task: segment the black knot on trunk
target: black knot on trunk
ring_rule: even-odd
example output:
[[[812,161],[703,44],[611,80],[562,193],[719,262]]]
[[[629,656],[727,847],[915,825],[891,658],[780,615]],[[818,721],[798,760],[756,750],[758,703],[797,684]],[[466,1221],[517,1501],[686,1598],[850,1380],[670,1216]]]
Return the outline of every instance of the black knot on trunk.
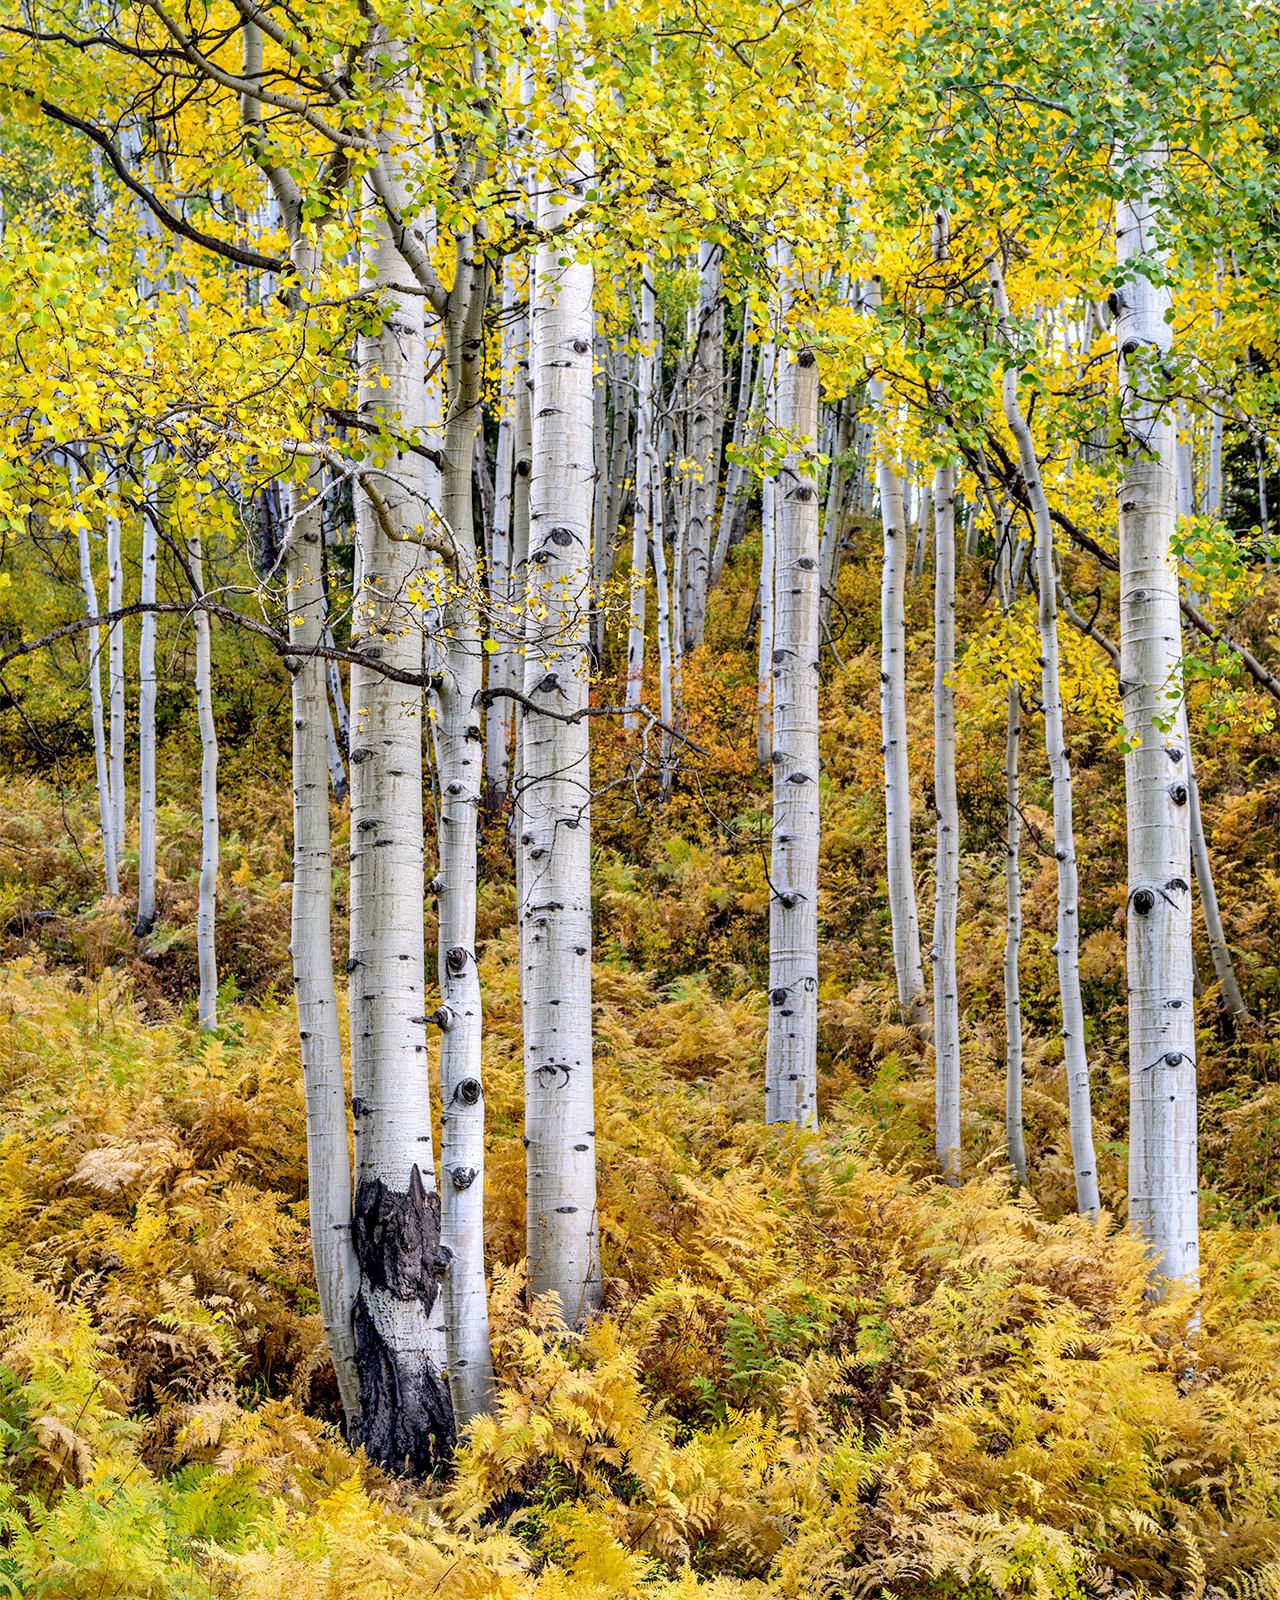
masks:
[[[1169,786],[1169,792],[1174,804],[1180,807],[1186,804],[1188,799],[1188,792],[1186,786],[1180,783],[1176,783]]]
[[[418,1353],[393,1350],[384,1341],[362,1294],[357,1298],[353,1315],[356,1363],[360,1394],[360,1417],[350,1442],[363,1446],[370,1459],[392,1471],[420,1478],[451,1461],[457,1433],[450,1392],[442,1374]]]
[[[1155,895],[1151,890],[1143,888],[1135,891],[1132,897],[1133,910],[1139,915],[1148,916],[1155,907]]]
[[[446,956],[446,968],[448,973],[455,977],[459,976],[465,971],[469,953],[465,947],[455,946],[448,949]]]
[[[453,1098],[463,1104],[469,1106],[475,1105],[480,1099],[482,1091],[480,1082],[474,1078],[466,1078],[459,1083],[454,1092]]]
[[[806,350],[800,353],[798,357],[797,364],[802,368],[807,369],[812,367],[815,363],[816,358],[813,352]]]
[[[815,570],[817,565],[816,561],[809,557],[802,557],[797,560],[797,565],[801,570],[810,571]],[[798,498],[809,498],[808,491],[802,491]]]
[[[770,994],[770,1003],[776,1007],[781,1007],[786,1003],[788,991],[785,987],[777,987],[772,990]]]

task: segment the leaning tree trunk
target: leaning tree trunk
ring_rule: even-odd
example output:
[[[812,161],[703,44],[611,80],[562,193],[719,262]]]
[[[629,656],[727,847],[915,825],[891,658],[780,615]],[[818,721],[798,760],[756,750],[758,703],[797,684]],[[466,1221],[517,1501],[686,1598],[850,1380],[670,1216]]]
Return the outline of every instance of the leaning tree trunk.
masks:
[[[1128,838],[1129,1218],[1148,1243],[1153,1277],[1196,1283],[1199,1265],[1195,1024],[1192,985],[1190,819],[1178,705],[1182,687],[1181,622],[1176,565],[1170,555],[1175,523],[1174,433],[1167,404],[1160,396],[1159,366],[1171,344],[1171,293],[1138,267],[1158,262],[1154,220],[1146,196],[1117,204],[1116,261],[1123,274],[1115,332],[1121,363],[1121,418],[1128,447],[1118,490],[1122,680],[1120,686],[1128,745],[1125,761]],[[1165,155],[1157,150],[1140,156],[1151,196],[1162,184]]]
[[[148,934],[156,921],[156,687],[155,664],[156,619],[154,610],[145,610],[141,618],[139,656],[139,837],[138,912],[134,932],[139,938]],[[156,603],[158,550],[157,511],[150,505],[151,479],[144,470],[142,482],[142,524],[140,600],[145,607]]]
[[[932,947],[933,1013],[935,1052],[935,1151],[945,1182],[959,1184],[961,1173],[960,1120],[960,1050],[956,932],[959,885],[959,818],[955,763],[955,605],[954,594],[955,544],[954,521],[955,469],[950,463],[937,469],[932,489],[935,514],[935,586],[934,767],[937,819],[935,912]]]
[[[773,777],[769,1005],[766,1056],[766,1120],[813,1129],[817,1126],[817,890],[820,822],[818,724],[820,507],[816,480],[819,380],[814,352],[779,348],[777,375],[777,422],[792,446],[777,476],[773,588],[771,769]]]
[[[453,1410],[446,1382],[440,1251],[440,1199],[435,1190],[425,1009],[423,869],[423,706],[421,690],[386,677],[373,666],[354,662],[351,671],[351,887],[349,989],[353,1107],[356,1129],[356,1188],[353,1231],[361,1282],[353,1316],[360,1401],[356,1441],[380,1464],[419,1475],[447,1457],[455,1440]],[[357,562],[352,619],[352,649],[403,673],[421,673],[423,651],[417,603],[424,565],[413,531],[427,520],[426,489],[414,455],[393,453],[385,476],[368,472],[357,496]],[[387,415],[405,432],[425,425],[423,300],[388,289],[383,325],[358,343],[361,414],[373,421]],[[366,282],[400,283],[404,265],[381,214],[365,230]],[[387,134],[382,134],[385,184],[400,189]],[[368,46],[371,58],[392,48],[383,28],[373,29]]]
[[[1053,786],[1054,844],[1058,879],[1056,952],[1062,1013],[1062,1033],[1077,1206],[1081,1215],[1096,1217],[1100,1204],[1092,1127],[1091,1095],[1078,962],[1079,931],[1078,876],[1075,855],[1070,754],[1065,738],[1059,664],[1057,590],[1053,546],[1053,529],[1032,433],[1018,405],[1018,369],[1010,365],[1003,374],[1004,415],[1018,447],[1022,475],[1032,509],[1036,535],[1035,556],[1039,590],[1039,623],[1042,701],[1044,705],[1046,752]],[[1009,313],[1000,261],[993,255],[988,267],[1001,337],[1009,342]]]
[[[591,992],[590,777],[588,719],[564,720],[587,707],[590,666],[588,630],[592,563],[593,414],[592,403],[593,269],[556,235],[573,222],[592,180],[589,153],[580,149],[572,159],[558,153],[559,188],[541,184],[536,208],[539,237],[531,283],[532,463],[529,498],[529,588],[532,601],[526,638],[523,790],[520,847],[524,854],[521,916],[527,1168],[527,1251],[530,1293],[557,1295],[566,1321],[573,1323],[602,1304],[596,1188]],[[583,95],[581,81],[573,79],[560,87],[568,112]],[[567,20],[551,15],[550,26],[558,31]]]
[[[1248,1021],[1250,1015],[1240,990],[1226,940],[1216,893],[1201,812],[1198,785],[1187,727],[1184,707],[1184,734],[1187,764],[1186,785],[1188,795],[1191,854],[1206,924],[1206,931],[1215,973],[1218,980],[1224,1006],[1234,1022]]]
[[[202,851],[198,893],[197,946],[199,981],[199,1028],[210,1031],[217,1028],[216,896],[219,859],[218,773],[218,744],[213,712],[209,613],[197,607],[193,620],[196,644],[195,684],[202,753],[201,780]],[[202,546],[199,532],[191,534],[187,542],[188,565],[193,582],[193,599],[202,599],[204,591]]]

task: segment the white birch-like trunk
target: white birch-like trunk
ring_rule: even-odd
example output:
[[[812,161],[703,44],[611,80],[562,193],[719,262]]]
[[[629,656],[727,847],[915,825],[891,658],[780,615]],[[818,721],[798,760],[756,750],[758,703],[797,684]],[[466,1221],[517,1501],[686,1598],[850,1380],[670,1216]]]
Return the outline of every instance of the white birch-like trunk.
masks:
[[[672,640],[673,620],[665,552],[665,494],[661,457],[655,453],[652,458],[651,498],[652,524],[649,552],[654,572],[656,599],[656,625],[659,662],[659,717],[668,729],[672,726],[674,714]],[[672,746],[671,736],[663,729],[660,740],[660,788],[664,796],[669,792],[672,778],[671,766]]]
[[[423,829],[423,699],[420,689],[389,679],[371,665],[353,664],[351,671],[351,888],[349,990],[353,1108],[356,1130],[354,1240],[361,1280],[353,1315],[361,1415],[355,1438],[378,1463],[419,1475],[448,1456],[454,1440],[453,1410],[444,1374],[446,1359],[441,1298],[440,1201],[435,1186],[425,1007]],[[426,487],[417,457],[392,454],[385,474],[369,475],[381,505],[363,488],[357,492],[357,553],[352,620],[352,649],[393,669],[419,674],[424,656],[414,587],[424,582],[421,546],[411,540],[426,520]],[[386,290],[387,315],[380,331],[363,334],[358,345],[361,413],[372,420],[389,412],[404,431],[425,427],[423,299]],[[365,231],[365,282],[393,285],[405,269],[388,227],[366,190],[373,216]],[[382,132],[387,184],[399,190],[391,135]],[[393,53],[384,29],[376,27],[367,47],[374,57]]]
[[[757,765],[762,771],[769,769],[772,747],[772,671],[774,623],[774,584],[776,537],[776,478],[767,472],[761,480],[761,568],[760,572],[757,695]],[[776,422],[776,394],[779,353],[775,340],[771,337],[765,350],[763,410],[765,428],[773,429]],[[776,320],[776,312],[771,314],[771,322]]]
[[[1006,935],[1003,961],[1006,1038],[1006,1137],[1012,1174],[1016,1181],[1025,1182],[1027,1175],[1022,1106],[1023,1066],[1022,1029],[1019,977],[1019,960],[1022,920],[1021,912],[1020,853],[1019,740],[1021,723],[1020,686],[1015,677],[1008,685],[1007,727],[1005,768],[1007,821],[1006,854]]]
[[[155,717],[157,690],[155,670],[156,615],[153,610],[145,610],[141,617],[139,656],[139,834],[138,913],[134,932],[140,938],[149,933],[156,919],[156,731]],[[144,606],[153,606],[156,600],[158,555],[157,512],[150,504],[151,478],[144,468],[142,483],[142,522],[140,599]]]
[[[713,545],[718,484],[723,382],[723,328],[721,247],[704,241],[698,248],[698,299],[694,329],[694,347],[690,376],[689,455],[692,465],[688,488],[688,518],[682,577],[683,589],[683,653],[702,645]]]
[[[124,625],[122,620],[108,624],[109,766],[108,776],[111,806],[111,824],[117,867],[125,846],[126,786],[125,777],[126,709],[126,690],[124,660]],[[110,614],[122,608],[124,599],[120,520],[115,514],[106,517],[107,609]]]
[[[509,257],[504,265],[502,285],[500,404],[501,408],[495,464],[495,498],[492,558],[488,581],[495,650],[488,657],[489,687],[512,687],[514,661],[507,624],[512,592],[512,547],[513,470],[515,423],[515,387],[517,375],[516,260]],[[485,715],[485,773],[486,809],[493,815],[502,809],[510,790],[510,752],[514,705],[511,700],[499,697],[488,705]]]
[[[326,756],[335,803],[341,805],[346,798],[349,787],[332,711],[326,706]]]
[[[593,270],[589,262],[574,260],[556,235],[582,205],[592,177],[589,152],[579,150],[572,163],[560,156],[560,190],[541,184],[536,211],[540,233],[531,285],[532,463],[529,496],[529,592],[536,605],[527,621],[524,691],[533,705],[523,716],[524,765],[520,848],[525,854],[521,914],[527,1166],[527,1249],[530,1293],[558,1295],[565,1320],[573,1325],[603,1304],[597,1210],[591,1002],[590,768],[587,718],[570,723],[540,713],[572,715],[588,705],[594,451],[592,374]],[[569,107],[585,92],[573,78],[561,88]],[[559,31],[567,20],[551,13],[547,25]]]
[[[793,444],[780,469],[775,488],[771,673],[773,810],[771,860],[769,1005],[766,1056],[766,1121],[817,1129],[817,910],[820,821],[818,725],[820,562],[820,509],[817,479],[819,376],[813,351],[780,349],[777,362],[777,424]],[[769,583],[762,573],[762,601]]]
[[[852,441],[852,404],[849,399],[839,401],[832,436],[831,451],[832,459],[823,521],[820,566],[823,620],[829,619],[840,566],[841,546],[848,494],[849,476],[846,460]]]
[[[360,1395],[353,1318],[360,1275],[352,1238],[352,1191],[346,1092],[330,940],[332,885],[331,841],[324,746],[329,719],[324,667],[318,657],[301,654],[291,662],[294,861],[290,947],[304,1082],[308,1170],[308,1202],[312,1249],[320,1308],[349,1433],[354,1437],[360,1426]],[[314,501],[296,516],[284,556],[290,642],[302,653],[326,639],[319,505]]]
[[[919,582],[923,575],[924,562],[929,532],[931,501],[931,486],[927,478],[922,476],[918,505],[916,509],[917,523],[911,577],[913,585]]]
[[[1032,433],[1018,405],[1018,370],[1010,365],[1003,374],[1004,413],[1018,448],[1022,476],[1031,504],[1036,534],[1035,556],[1039,591],[1039,621],[1042,701],[1044,705],[1046,752],[1053,786],[1054,842],[1058,881],[1056,954],[1062,1014],[1062,1033],[1077,1206],[1081,1215],[1096,1217],[1100,1204],[1092,1127],[1091,1094],[1078,963],[1079,928],[1078,877],[1075,853],[1070,755],[1065,738],[1059,666],[1057,587],[1054,561],[1052,525]],[[993,255],[988,267],[1001,337],[1009,341],[1009,312],[1000,261]]]
[[[1170,292],[1133,266],[1158,258],[1147,201],[1141,199],[1117,204],[1116,263],[1125,273],[1115,330],[1120,359],[1121,417],[1129,446],[1118,491],[1121,631],[1121,701],[1129,745],[1125,760],[1128,827],[1129,1155],[1129,1218],[1148,1243],[1152,1276],[1196,1285],[1199,1271],[1196,1050],[1192,985],[1190,824],[1185,747],[1180,736],[1181,626],[1177,573],[1170,549],[1175,523],[1175,436],[1167,405],[1159,395],[1158,362],[1171,345]],[[1164,153],[1151,150],[1137,159],[1153,194],[1163,182]]]
[[[88,628],[88,680],[90,695],[96,783],[103,849],[106,894],[114,899],[119,893],[115,831],[111,797],[101,681],[100,631],[96,625]],[[89,531],[82,517],[77,532],[81,584],[89,618],[99,616],[96,588],[92,573]],[[76,463],[68,457],[68,468],[73,508],[79,513]]]
[[[1247,1021],[1250,1015],[1240,990],[1226,940],[1216,893],[1201,812],[1198,785],[1187,728],[1184,708],[1183,730],[1186,750],[1190,840],[1191,855],[1206,925],[1206,931],[1215,973],[1226,1009],[1234,1021]]]
[[[652,478],[651,439],[655,297],[651,281],[651,264],[647,259],[641,266],[641,300],[638,354],[636,364],[637,465],[633,515],[626,687],[624,705],[630,713],[624,720],[627,730],[634,731],[639,725],[638,708],[643,700],[647,558],[649,535],[649,486]]]
[[[884,545],[881,590],[881,719],[886,805],[887,872],[895,970],[901,1013],[908,1026],[918,1029],[927,1025],[928,1007],[925,990],[912,859],[910,798],[905,681],[905,587],[907,568],[907,521],[904,510],[902,481],[889,461],[887,432],[876,455]],[[880,303],[880,280],[872,278],[863,287],[863,303],[872,309]],[[871,380],[870,397],[873,407],[883,415],[885,394],[881,380]]]
[[[218,773],[218,743],[213,713],[212,694],[210,625],[208,613],[197,607],[192,618],[196,641],[195,684],[202,753],[201,785],[202,846],[197,915],[197,951],[199,975],[199,1025],[204,1031],[217,1029],[216,899],[219,860]],[[193,581],[193,600],[204,597],[202,545],[198,531],[187,539],[187,559]]]
[[[935,1054],[935,1152],[945,1182],[959,1184],[961,1173],[960,1122],[960,1048],[956,932],[959,885],[959,817],[955,763],[955,600],[954,465],[948,464],[936,469],[932,497],[935,514],[935,597],[934,772],[937,815],[935,912],[931,952]]]

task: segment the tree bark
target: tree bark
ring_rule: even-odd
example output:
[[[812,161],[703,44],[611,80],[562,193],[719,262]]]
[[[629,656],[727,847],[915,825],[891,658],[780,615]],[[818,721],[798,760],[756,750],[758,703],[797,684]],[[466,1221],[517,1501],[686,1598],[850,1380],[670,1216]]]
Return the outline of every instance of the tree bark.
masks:
[[[1170,549],[1175,522],[1175,438],[1155,372],[1170,343],[1170,293],[1134,267],[1157,256],[1148,202],[1142,197],[1117,204],[1116,265],[1125,273],[1115,331],[1120,358],[1121,418],[1128,448],[1118,492],[1122,671],[1120,689],[1129,747],[1125,759],[1128,830],[1128,949],[1130,1117],[1129,1216],[1148,1244],[1153,1278],[1198,1282],[1199,1251],[1194,1004],[1192,990],[1190,816],[1186,798],[1186,749],[1178,733],[1182,678],[1179,594]],[[1138,158],[1152,195],[1163,182],[1164,154],[1153,150]]]
[[[155,658],[156,618],[154,611],[143,612],[140,628],[139,665],[139,828],[138,911],[134,932],[140,938],[149,933],[156,920],[156,691]],[[157,510],[151,506],[151,477],[144,469],[142,488],[142,522],[140,599],[144,605],[154,605],[156,598],[158,553]]]
[[[1184,707],[1183,731],[1186,751],[1190,849],[1205,922],[1210,951],[1224,1006],[1234,1022],[1248,1021],[1250,1015],[1238,984],[1222,924],[1201,813],[1198,785],[1187,727]]]
[[[955,764],[955,606],[954,595],[955,547],[954,516],[955,468],[950,464],[937,468],[932,490],[935,515],[935,600],[934,769],[937,818],[935,915],[931,950],[935,1055],[935,1147],[939,1167],[946,1182],[958,1185],[961,1174],[960,1121],[960,1086],[961,1080],[956,932],[959,885],[959,817]]]
[[[690,376],[689,452],[693,472],[688,484],[688,519],[683,570],[683,654],[700,646],[704,636],[719,474],[723,380],[723,320],[721,248],[704,240],[698,250],[698,296]]]
[[[820,820],[818,726],[820,508],[817,481],[819,379],[815,355],[808,348],[779,351],[777,373],[777,417],[779,428],[794,444],[780,468],[775,495],[774,595],[771,662],[773,811],[770,874],[770,963],[766,1071],[766,1121],[817,1129],[817,1030],[818,982],[817,915]]]
[[[124,660],[124,623],[119,621],[108,624],[109,751],[109,783],[113,838],[117,869],[125,844],[126,788],[125,775],[126,715],[126,690]],[[106,519],[106,545],[108,588],[108,612],[118,611],[123,605],[123,568],[121,550],[121,528],[118,516],[110,513]]]
[[[88,630],[88,680],[90,692],[92,733],[95,761],[95,773],[104,861],[104,881],[107,895],[114,898],[119,894],[115,832],[108,764],[108,755],[101,686],[101,660],[99,627],[91,626]],[[93,578],[88,526],[79,507],[77,470],[74,460],[67,458],[72,504],[79,518],[77,533],[81,584],[89,618],[99,616],[95,582]]]
[[[640,725],[636,711],[643,700],[647,566],[650,485],[652,480],[651,439],[655,300],[651,279],[651,263],[646,259],[641,266],[641,299],[638,353],[636,363],[637,389],[636,414],[636,487],[633,512],[626,689],[624,703],[630,712],[624,724],[632,732]]]
[[[738,541],[733,537],[738,519],[745,521],[746,505],[750,495],[751,479],[740,456],[750,425],[752,389],[751,303],[749,297],[743,304],[743,325],[738,394],[732,437],[733,457],[728,464],[719,527],[714,548],[709,579],[709,588],[714,589],[720,581],[729,548]]]
[[[198,1022],[202,1030],[217,1029],[216,899],[219,861],[218,774],[218,746],[212,699],[210,619],[207,612],[196,609],[193,620],[196,641],[195,684],[202,753],[201,778],[202,851],[198,893],[197,946],[199,976]],[[193,599],[204,598],[202,545],[199,533],[194,531],[187,539],[187,556],[193,582]]]
[[[502,287],[500,403],[501,409],[495,465],[495,501],[493,551],[489,580],[491,639],[496,647],[488,658],[488,685],[514,688],[512,642],[507,626],[512,596],[512,527],[517,341],[516,294],[517,262],[509,257],[504,265]],[[499,697],[488,706],[485,717],[485,782],[486,810],[493,816],[499,813],[510,791],[510,750],[515,702]]]

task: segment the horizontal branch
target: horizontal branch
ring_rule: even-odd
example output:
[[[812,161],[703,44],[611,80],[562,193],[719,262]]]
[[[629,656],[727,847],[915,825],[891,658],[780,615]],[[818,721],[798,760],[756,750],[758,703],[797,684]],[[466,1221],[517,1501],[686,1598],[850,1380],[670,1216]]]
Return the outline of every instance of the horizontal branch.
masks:
[[[1180,600],[1181,609],[1196,629],[1211,641],[1220,642],[1237,653],[1246,669],[1258,684],[1280,702],[1280,681],[1266,669],[1248,649],[1229,636],[1224,634],[1202,615],[1192,602],[1184,596]]]
[[[680,731],[663,722],[643,704],[631,706],[587,706],[571,713],[556,712],[538,703],[520,691],[509,688],[496,686],[477,691],[473,698],[472,705],[481,704],[487,709],[496,698],[510,699],[527,710],[566,724],[576,724],[585,718],[645,715],[649,724],[688,746],[699,754],[711,759],[711,753]],[[5,663],[0,657],[0,671]]]

